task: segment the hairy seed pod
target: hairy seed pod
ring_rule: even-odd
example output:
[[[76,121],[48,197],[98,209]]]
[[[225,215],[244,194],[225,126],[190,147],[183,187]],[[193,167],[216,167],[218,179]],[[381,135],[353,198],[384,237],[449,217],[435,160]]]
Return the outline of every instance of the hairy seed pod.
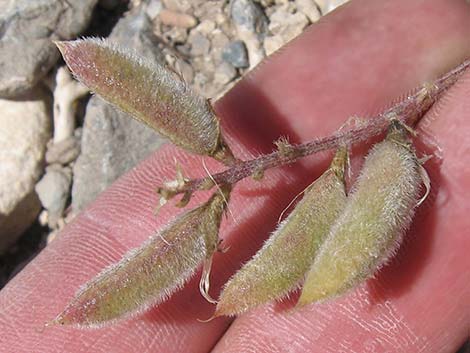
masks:
[[[336,154],[329,169],[305,190],[305,195],[288,217],[271,236],[257,254],[236,273],[225,286],[216,309],[215,316],[239,314],[253,307],[284,296],[290,291],[296,288],[303,279],[311,264],[316,252],[333,223],[343,209],[346,202],[344,179],[344,172],[347,155],[346,148],[340,148]]]
[[[352,288],[373,275],[377,270],[397,249],[404,232],[410,225],[415,208],[418,204],[421,182],[420,165],[403,126],[396,121],[391,124],[388,135],[384,141],[374,146],[366,158],[362,171],[349,198],[344,211],[333,226],[330,233],[318,252],[305,281],[299,302],[299,306],[337,296]]]
[[[218,120],[209,102],[196,94],[173,72],[159,64],[139,57],[127,49],[121,48],[99,39],[80,40],[56,43],[71,71],[80,81],[106,100],[170,139],[173,143],[194,153],[211,156],[227,164],[233,162],[233,157],[222,137]]]
[[[109,267],[83,287],[65,309],[53,322],[65,325],[70,324],[85,327],[98,327],[108,322],[140,312],[153,305],[163,301],[188,280],[200,264],[209,260],[217,248],[218,240],[218,231],[221,219],[229,194],[228,188],[217,192],[204,204],[182,215],[159,233],[151,238],[140,247],[127,253],[120,262]]]

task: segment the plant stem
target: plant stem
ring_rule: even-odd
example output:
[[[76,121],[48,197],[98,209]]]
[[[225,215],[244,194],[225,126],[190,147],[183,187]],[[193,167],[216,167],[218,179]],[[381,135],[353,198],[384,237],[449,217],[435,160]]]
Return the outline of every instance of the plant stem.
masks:
[[[455,83],[460,76],[470,65],[470,58],[432,83],[424,85],[406,98],[377,116],[367,120],[359,127],[344,131],[339,131],[329,136],[298,145],[284,145],[285,148],[255,158],[247,161],[239,161],[230,168],[224,171],[208,177],[189,180],[173,188],[169,187],[160,188],[159,192],[164,198],[168,199],[180,193],[185,193],[187,198],[194,192],[198,190],[207,190],[214,186],[214,182],[218,185],[232,185],[244,178],[257,175],[268,169],[292,163],[303,157],[322,151],[335,148],[341,145],[353,145],[381,134],[388,128],[391,119],[396,119],[410,126],[415,126],[423,116],[445,91]]]

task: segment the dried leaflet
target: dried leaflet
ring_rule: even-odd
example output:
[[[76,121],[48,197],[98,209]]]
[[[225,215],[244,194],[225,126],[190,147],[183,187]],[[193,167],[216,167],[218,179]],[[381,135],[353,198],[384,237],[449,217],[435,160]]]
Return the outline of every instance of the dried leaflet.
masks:
[[[418,204],[422,179],[420,173],[421,167],[413,150],[404,127],[397,122],[393,122],[384,141],[374,146],[366,159],[354,191],[349,197],[344,211],[338,219],[319,251],[306,278],[300,299],[299,306],[340,295],[373,275],[376,271],[397,249],[404,232],[410,225],[415,208]]]
[[[285,296],[299,284],[310,267],[312,260],[317,250],[346,203],[346,197],[344,181],[344,172],[347,155],[346,148],[340,148],[336,154],[329,169],[305,190],[305,195],[288,217],[271,236],[255,256],[236,273],[226,285],[220,297],[215,316],[226,315],[235,315],[261,304]]]
[[[170,139],[176,145],[198,154],[211,156],[227,164],[233,163],[233,157],[222,137],[218,120],[209,102],[196,94],[173,72],[158,63],[141,58],[129,51],[98,39],[87,39],[56,43],[62,54],[69,68],[80,81],[103,98]]]
[[[222,215],[225,209],[230,190],[223,187],[219,192],[215,193],[206,203],[184,214],[140,247],[127,253],[122,260],[108,268],[84,286],[60,315],[55,319],[53,323],[76,325],[86,327],[100,326],[108,322],[144,310],[151,305],[161,302],[187,281],[202,262],[209,261],[218,244],[218,231]]]

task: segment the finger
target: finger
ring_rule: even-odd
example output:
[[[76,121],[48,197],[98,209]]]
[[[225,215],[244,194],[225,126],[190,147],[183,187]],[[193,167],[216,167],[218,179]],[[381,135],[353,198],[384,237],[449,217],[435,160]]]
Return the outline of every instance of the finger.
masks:
[[[218,107],[230,139],[241,157],[260,150],[269,150],[273,138],[287,133],[297,140],[323,135],[337,128],[349,114],[378,109],[394,97],[455,64],[465,55],[466,14],[456,2],[449,5],[441,1],[432,2],[432,12],[425,11],[431,2],[419,2],[411,6],[404,2],[396,2],[399,14],[414,13],[413,24],[428,31],[409,31],[406,41],[398,41],[404,31],[381,31],[382,39],[394,43],[396,71],[387,70],[388,65],[371,55],[369,65],[357,61],[378,38],[372,37],[371,28],[394,24],[397,17],[374,2],[367,6],[354,3],[315,27],[229,94]],[[145,315],[102,330],[86,331],[56,328],[38,332],[43,322],[52,318],[65,306],[77,288],[107,265],[117,260],[128,249],[138,245],[171,217],[172,210],[164,209],[157,219],[151,213],[157,202],[152,190],[165,179],[172,176],[174,155],[192,176],[205,174],[199,159],[168,148],[157,153],[115,185],[84,213],[30,265],[1,292],[0,305],[5,308],[1,322],[8,344],[16,351],[31,351],[31,347],[39,351],[78,351],[86,346],[95,351],[137,351],[147,349],[155,351],[208,351],[228,325],[227,319],[219,319],[205,325],[195,320],[210,316],[212,308],[201,299],[193,282],[169,301]],[[280,211],[299,187],[297,181],[311,179],[318,172],[312,162],[270,173],[261,185],[248,181],[237,188],[230,206],[237,220],[224,222],[223,234],[233,246],[228,254],[215,260],[215,283],[220,284],[239,262],[249,256],[273,227]],[[356,57],[358,68],[372,70],[361,80],[347,72],[350,61],[332,62],[330,58],[344,58],[357,51],[362,54]],[[357,32],[341,41],[337,39],[340,29],[350,25],[350,15],[358,22],[360,13],[369,18],[368,26],[357,26]],[[384,83],[377,90],[372,84],[371,73],[378,75]],[[423,58],[433,54],[438,64],[425,67]],[[417,59],[408,63],[399,53],[405,53]],[[312,51],[318,58],[314,67],[310,62]],[[439,9],[448,9],[449,16],[442,18]],[[331,91],[342,100],[340,105],[333,99]],[[328,61],[338,76],[330,74]],[[437,51],[442,45],[450,49],[445,52]],[[328,117],[328,120],[311,119],[315,116]],[[286,88],[294,93],[287,100]],[[371,100],[363,99],[364,94],[369,94]],[[300,108],[309,102],[309,109]],[[364,41],[352,40],[362,36]],[[272,81],[279,74],[279,81]],[[209,169],[216,168],[210,162]]]

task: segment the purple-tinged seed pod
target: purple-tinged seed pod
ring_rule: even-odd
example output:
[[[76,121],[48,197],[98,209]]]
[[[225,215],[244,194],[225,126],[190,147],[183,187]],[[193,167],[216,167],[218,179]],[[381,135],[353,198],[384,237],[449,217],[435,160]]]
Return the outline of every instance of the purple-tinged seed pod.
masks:
[[[233,162],[233,157],[222,137],[218,120],[209,102],[195,93],[173,72],[158,63],[139,57],[129,50],[117,46],[100,39],[89,39],[61,42],[56,43],[66,63],[77,79],[106,100],[138,120],[144,123],[168,138],[176,145],[194,153],[210,156],[229,165]]]
[[[287,218],[270,237],[256,255],[233,276],[225,286],[220,298],[216,309],[215,316],[239,314],[254,307],[272,300],[282,298],[299,285],[303,279],[311,264],[317,250],[328,233],[332,225],[343,209],[346,202],[346,197],[344,179],[344,171],[347,158],[347,148],[340,148],[336,154],[329,169],[306,189],[304,196]]]
[[[218,232],[221,219],[230,191],[229,187],[222,187],[204,204],[183,214],[161,231],[147,241],[140,247],[129,252],[117,263],[110,266],[89,282],[80,290],[64,310],[52,323],[66,325],[73,325],[83,327],[98,327],[124,317],[129,317],[165,300],[191,277],[201,263],[210,261],[212,254],[216,251],[218,243]],[[207,282],[207,277],[202,279]]]
[[[393,254],[398,248],[404,233],[411,223],[415,208],[418,204],[422,181],[420,164],[408,138],[406,129],[398,121],[392,121],[386,140],[375,145],[366,158],[361,173],[349,198],[344,211],[333,226],[329,234],[319,250],[307,275],[298,304],[299,306],[337,296],[356,286],[374,274]]]

